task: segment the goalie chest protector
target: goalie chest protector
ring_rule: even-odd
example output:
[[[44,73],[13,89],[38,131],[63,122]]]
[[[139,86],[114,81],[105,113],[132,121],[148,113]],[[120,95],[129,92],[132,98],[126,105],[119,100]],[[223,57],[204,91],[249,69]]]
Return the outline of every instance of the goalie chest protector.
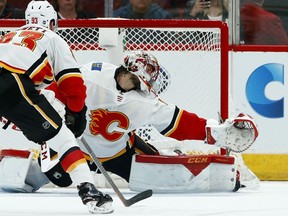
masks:
[[[139,155],[134,155],[133,157],[130,177],[129,182],[129,188],[134,191],[141,191],[151,189],[155,192],[164,193],[169,193],[173,192],[178,193],[201,192],[232,192],[236,183],[236,169],[235,158],[231,156],[217,155],[210,154],[212,155],[201,155],[189,156],[185,155],[173,156]]]

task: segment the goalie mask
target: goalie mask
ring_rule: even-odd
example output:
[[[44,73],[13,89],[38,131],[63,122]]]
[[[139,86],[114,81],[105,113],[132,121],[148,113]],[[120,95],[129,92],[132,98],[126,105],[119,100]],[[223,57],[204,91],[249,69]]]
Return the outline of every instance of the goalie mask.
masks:
[[[159,73],[160,67],[157,60],[152,54],[148,54],[142,51],[138,51],[132,53],[128,55],[124,58],[124,67],[130,72],[138,76],[139,79],[141,83],[141,90],[144,91],[150,91],[154,83],[157,79]]]
[[[58,28],[57,14],[52,5],[47,1],[34,1],[34,0],[29,3],[25,12],[26,25],[27,24],[35,24],[40,25],[49,29],[50,29],[50,22],[52,21],[54,25],[54,31]]]

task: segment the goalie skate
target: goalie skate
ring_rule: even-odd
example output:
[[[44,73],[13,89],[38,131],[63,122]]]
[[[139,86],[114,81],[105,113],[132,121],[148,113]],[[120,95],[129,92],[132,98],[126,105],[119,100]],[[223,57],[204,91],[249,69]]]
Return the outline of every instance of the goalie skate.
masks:
[[[79,196],[81,197],[83,204],[87,206],[89,212],[92,213],[101,214],[105,214],[112,213],[114,210],[112,206],[112,202],[113,202],[112,198],[107,194],[104,194],[96,189],[94,185],[88,182],[85,182],[77,186]]]

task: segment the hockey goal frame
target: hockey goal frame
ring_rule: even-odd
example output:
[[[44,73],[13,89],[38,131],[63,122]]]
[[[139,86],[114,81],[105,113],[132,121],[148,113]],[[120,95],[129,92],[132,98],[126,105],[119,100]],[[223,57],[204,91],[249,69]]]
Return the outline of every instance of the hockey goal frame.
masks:
[[[222,119],[226,120],[229,116],[229,64],[228,66],[229,58],[228,52],[229,50],[229,36],[227,23],[219,21],[197,20],[144,20],[146,19],[138,20],[132,20],[113,18],[103,18],[99,19],[90,19],[84,20],[80,19],[76,20],[59,20],[58,24],[60,29],[71,28],[92,28],[90,27],[107,29],[116,27],[119,28],[171,28],[175,29],[196,28],[216,28],[220,30],[220,41],[221,45],[220,54],[220,71],[221,75],[220,88],[220,104],[219,113]],[[10,29],[14,29],[21,26],[25,24],[25,20],[1,20],[0,25],[0,30]],[[70,44],[71,49],[79,50],[79,47],[75,48],[73,44]],[[101,49],[101,47],[91,47],[92,50],[97,49]],[[138,47],[145,50],[145,47]]]
[[[90,28],[90,27],[107,29],[116,27],[119,28],[168,28],[182,29],[189,28],[215,28],[219,29],[220,33],[221,48],[220,51],[220,77],[221,75],[220,84],[220,104],[221,104],[219,112],[220,116],[224,120],[230,117],[229,102],[229,39],[228,24],[220,21],[196,20],[134,20],[112,19],[107,18],[103,19],[100,19],[78,20],[59,20],[58,24],[60,29],[71,28]],[[0,31],[9,31],[17,28],[25,24],[25,20],[7,20],[3,19],[0,23]],[[95,47],[91,49],[100,50],[104,48],[99,47]],[[69,45],[73,51],[76,47],[72,44]],[[75,50],[79,49],[79,47]],[[8,140],[9,142],[12,140]]]

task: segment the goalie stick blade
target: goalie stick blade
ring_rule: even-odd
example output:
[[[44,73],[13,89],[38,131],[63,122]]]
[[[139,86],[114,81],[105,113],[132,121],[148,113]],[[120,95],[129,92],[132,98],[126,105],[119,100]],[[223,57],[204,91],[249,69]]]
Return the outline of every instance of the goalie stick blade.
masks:
[[[153,191],[149,189],[150,190],[148,190],[141,192],[133,197],[129,199],[125,200],[122,200],[125,206],[128,207],[138,202],[147,198],[151,197],[153,193]]]

